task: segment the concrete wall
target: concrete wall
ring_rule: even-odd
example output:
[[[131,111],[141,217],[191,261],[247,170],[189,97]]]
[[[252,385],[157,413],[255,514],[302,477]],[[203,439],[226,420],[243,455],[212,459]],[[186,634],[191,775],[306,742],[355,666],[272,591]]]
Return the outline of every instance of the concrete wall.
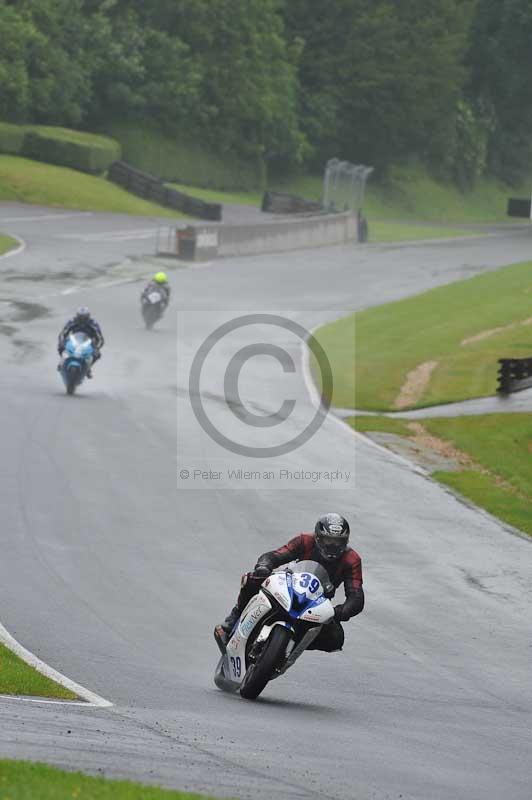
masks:
[[[235,256],[288,251],[292,250],[346,243],[357,239],[357,217],[350,213],[331,215],[323,215],[303,219],[282,221],[252,225],[227,225],[218,227],[218,256]]]
[[[342,213],[316,216],[290,220],[241,225],[190,225],[183,229],[167,229],[165,234],[158,236],[157,253],[161,255],[172,255],[188,261],[204,261],[219,257],[254,255],[334,245],[357,241],[357,216],[351,213]]]

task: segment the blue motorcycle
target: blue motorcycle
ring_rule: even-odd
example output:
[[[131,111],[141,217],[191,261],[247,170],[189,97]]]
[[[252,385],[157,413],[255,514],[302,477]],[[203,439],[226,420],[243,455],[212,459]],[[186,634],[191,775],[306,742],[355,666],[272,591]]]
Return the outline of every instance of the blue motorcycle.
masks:
[[[82,382],[86,376],[94,359],[95,349],[91,339],[84,332],[73,332],[68,336],[62,356],[62,361],[60,367],[60,372],[65,385],[67,394],[73,395],[76,389]]]

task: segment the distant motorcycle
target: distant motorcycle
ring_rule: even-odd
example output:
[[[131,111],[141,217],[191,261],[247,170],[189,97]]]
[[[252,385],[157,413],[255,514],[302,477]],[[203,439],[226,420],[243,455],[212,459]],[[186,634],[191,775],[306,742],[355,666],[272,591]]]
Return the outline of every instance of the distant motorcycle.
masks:
[[[293,563],[272,573],[262,584],[260,590],[247,604],[233,630],[216,668],[214,681],[218,688],[230,692],[239,692],[244,699],[256,699],[270,681],[285,673],[318,635],[323,625],[334,621],[334,609],[330,599],[334,593],[334,588],[324,567],[315,561],[307,560]]]
[[[162,292],[154,289],[141,296],[141,310],[145,325],[148,330],[152,329],[154,325],[163,315],[166,305],[166,299]]]
[[[91,339],[84,332],[74,332],[69,334],[65,346],[62,356],[62,361],[60,367],[60,372],[65,385],[67,394],[73,395],[76,389],[82,382],[86,376],[94,359],[95,350]]]

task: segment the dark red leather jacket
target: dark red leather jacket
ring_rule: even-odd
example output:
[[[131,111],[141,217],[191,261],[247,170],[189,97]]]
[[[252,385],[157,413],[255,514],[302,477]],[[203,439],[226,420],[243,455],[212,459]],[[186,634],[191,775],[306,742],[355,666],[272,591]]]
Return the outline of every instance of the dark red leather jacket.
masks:
[[[346,600],[342,605],[341,618],[346,620],[361,612],[364,606],[364,598],[361,561],[359,554],[351,548],[347,548],[343,555],[336,561],[331,563],[324,560],[316,546],[314,534],[301,533],[286,544],[276,550],[265,553],[258,558],[257,565],[266,565],[270,570],[294,560],[313,560],[323,565],[336,589],[343,582],[346,596]]]

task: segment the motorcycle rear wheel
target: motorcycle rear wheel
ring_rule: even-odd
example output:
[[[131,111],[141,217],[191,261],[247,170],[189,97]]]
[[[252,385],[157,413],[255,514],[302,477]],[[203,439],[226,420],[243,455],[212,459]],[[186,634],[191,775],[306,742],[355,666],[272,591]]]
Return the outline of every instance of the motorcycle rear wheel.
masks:
[[[240,695],[246,699],[255,699],[258,697],[272,677],[275,670],[281,664],[291,637],[290,633],[286,628],[276,625],[271,632],[268,640],[256,664],[250,666],[240,688]]]
[[[162,314],[159,309],[155,310],[151,307],[148,306],[146,309],[143,309],[143,315],[145,326],[147,330],[152,330],[156,322],[161,318]]]

